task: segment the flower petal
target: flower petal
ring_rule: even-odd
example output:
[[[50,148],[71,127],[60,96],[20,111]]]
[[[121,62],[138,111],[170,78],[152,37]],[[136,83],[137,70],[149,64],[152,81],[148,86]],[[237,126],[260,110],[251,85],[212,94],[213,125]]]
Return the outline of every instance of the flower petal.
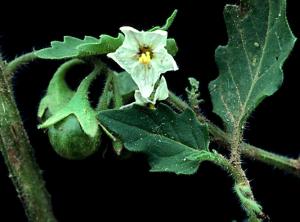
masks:
[[[154,104],[158,101],[167,99],[169,95],[169,91],[167,85],[166,79],[162,76],[162,77],[159,82],[159,84],[155,92],[155,94],[153,100],[151,100],[148,98],[143,97],[140,91],[141,90],[136,90],[135,93],[134,98],[135,96],[135,100],[134,104],[143,105],[150,103]]]
[[[142,96],[139,90],[136,90],[134,95],[135,101],[134,103],[140,105],[144,105],[152,101],[149,100],[149,99]]]
[[[139,49],[143,42],[143,32],[141,32],[131,27],[127,26],[124,26],[119,29],[124,33],[125,37],[124,41],[121,47],[125,47],[126,48],[135,50],[138,52]]]
[[[143,33],[143,37],[142,42],[144,46],[146,46],[150,47],[153,51],[162,49],[163,48],[166,46],[168,33],[166,31],[160,30],[155,30],[157,31],[149,32],[141,32]]]
[[[150,97],[150,96],[154,89],[155,84],[159,78],[160,77],[160,73],[155,69],[152,66],[152,61],[150,64],[146,65],[139,63],[137,63],[130,73],[132,77],[132,78],[137,85],[140,91],[142,96],[146,98]]]
[[[169,95],[169,91],[167,85],[166,79],[165,79],[163,75],[161,78],[158,86],[155,93],[153,102],[151,103],[155,104],[157,100],[163,100],[167,99]]]
[[[129,108],[131,107],[135,104],[143,106],[150,102],[147,98],[142,97],[142,96],[139,90],[135,90],[135,94],[134,95],[135,101],[129,104],[124,105],[119,108],[122,109]]]
[[[111,53],[107,54],[108,57],[112,59],[119,65],[129,73],[133,73],[132,72],[136,64],[139,63],[137,59],[136,58],[136,51],[134,50],[122,47],[120,47],[113,53]]]
[[[178,70],[178,67],[173,57],[168,53],[166,49],[163,48],[158,51],[156,51],[154,52],[154,56],[151,62],[154,69],[156,69],[156,72],[163,73],[167,72],[168,71],[174,71]]]

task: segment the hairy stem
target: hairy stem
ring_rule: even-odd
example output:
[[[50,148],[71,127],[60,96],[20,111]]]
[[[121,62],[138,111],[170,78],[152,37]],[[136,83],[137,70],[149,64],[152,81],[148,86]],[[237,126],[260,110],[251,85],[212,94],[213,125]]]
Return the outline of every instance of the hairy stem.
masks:
[[[200,114],[197,115],[199,121],[208,123],[210,133],[214,136],[217,136],[221,141],[225,142],[228,148],[231,149],[231,156],[230,161],[225,160],[227,159],[218,158],[217,164],[221,166],[231,174],[235,182],[234,189],[236,193],[240,200],[241,204],[247,213],[250,221],[261,221],[261,219],[265,217],[264,213],[262,211],[262,207],[255,201],[254,196],[252,192],[250,184],[241,166],[241,162],[240,158],[242,149],[242,132],[238,128],[230,136],[207,120],[205,117]],[[172,93],[170,93],[168,101],[172,105],[181,110],[189,108],[188,104],[187,104],[182,100]],[[222,138],[219,138],[221,134]]]
[[[22,202],[29,221],[38,222],[42,221],[49,222],[57,221],[56,220],[52,212],[52,208],[49,195],[46,189],[40,172],[41,172],[34,158],[33,150],[31,146],[25,130],[23,126],[22,121],[15,102],[11,88],[11,81],[13,74],[19,66],[31,60],[33,56],[29,54],[26,56],[15,60],[6,67],[2,62],[0,65],[0,142],[0,149],[8,169],[10,176]]]
[[[25,54],[21,56],[20,56],[8,63],[4,71],[5,78],[9,81],[13,76],[16,71],[20,68],[20,66],[24,65],[33,61],[38,58],[34,55],[34,52],[30,52]]]
[[[117,109],[121,108],[124,105],[122,96],[121,96],[119,88],[118,79],[116,75],[112,72],[113,80],[113,90],[114,96],[113,94],[114,100],[114,108]],[[119,139],[115,140],[117,141],[112,141],[112,143],[114,150],[117,155],[121,155],[123,148],[124,147],[122,141]]]
[[[107,77],[102,94],[100,97],[97,108],[97,111],[105,110],[109,108],[111,101],[113,101],[113,108],[118,109],[123,105],[123,100],[118,87],[118,80],[114,72],[107,67],[106,66],[105,70]],[[106,134],[112,141],[112,145],[116,154],[120,155],[123,149],[123,143],[117,138],[112,135],[104,126],[100,124],[101,127]]]
[[[117,76],[113,73],[112,72],[113,78],[113,85],[114,101],[114,108],[117,108],[118,109],[124,105],[123,102],[122,96],[121,96],[119,88],[118,80]]]
[[[242,143],[242,154],[253,160],[258,160],[267,164],[290,173],[298,177],[300,177],[300,159],[295,159],[280,155],[258,148],[246,143]]]
[[[99,111],[105,110],[108,109],[112,99],[113,95],[113,75],[111,73],[107,73],[107,75],[105,84],[101,95],[98,102],[96,110]],[[107,69],[105,69],[106,71],[107,72]]]
[[[233,178],[234,182],[234,191],[238,197],[240,201],[242,206],[248,214],[249,218],[249,221],[257,222],[267,217],[262,213],[262,208],[254,199],[254,197],[252,193],[251,188],[243,170],[238,168],[232,164],[229,160],[220,154],[215,152],[213,155],[210,153],[206,155],[201,155],[201,161],[206,160],[212,162],[217,165],[221,167],[224,170]]]
[[[231,149],[230,158],[230,162],[235,166],[239,166],[241,163],[241,146],[240,146],[242,141],[243,135],[242,131],[237,127],[236,126],[231,135],[230,142]]]
[[[241,162],[241,143],[243,136],[242,130],[237,126],[236,126],[231,134],[231,138],[230,143],[231,147],[230,162],[236,172],[237,176],[235,182],[234,189],[236,193],[240,200],[242,206],[246,212],[248,216],[250,221],[261,221],[262,218],[265,218],[265,214],[263,213],[262,208],[256,201],[253,194],[249,181],[242,167]]]
[[[257,160],[269,165],[290,173],[300,178],[300,159],[296,159],[290,158],[270,152],[243,142],[240,144],[241,148],[241,155],[253,160]],[[197,117],[200,122],[204,122],[208,124],[210,134],[212,134],[214,140],[223,144],[222,148],[223,147],[230,148],[230,136],[217,126],[209,121],[206,117],[200,114],[197,114]],[[186,110],[190,106],[182,100],[173,93],[170,93],[169,97],[167,101],[173,106],[179,110]]]

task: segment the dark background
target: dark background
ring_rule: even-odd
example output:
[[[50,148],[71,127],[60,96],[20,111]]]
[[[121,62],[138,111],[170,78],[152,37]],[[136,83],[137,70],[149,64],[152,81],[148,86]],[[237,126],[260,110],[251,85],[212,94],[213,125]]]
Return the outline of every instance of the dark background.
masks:
[[[45,179],[47,188],[52,196],[55,214],[59,221],[86,221],[143,220],[147,219],[172,221],[180,218],[184,221],[242,221],[245,217],[232,190],[232,180],[221,170],[212,164],[204,163],[195,176],[176,176],[172,174],[150,173],[144,156],[138,155],[126,160],[117,159],[110,150],[105,156],[102,151],[83,161],[71,161],[61,158],[52,150],[46,135],[36,129],[37,122],[36,115],[38,104],[58,63],[44,61],[31,63],[16,74],[15,83],[16,99]],[[116,35],[120,26],[128,25],[141,29],[147,29],[155,25],[162,25],[175,7],[179,9],[178,16],[168,35],[176,38],[180,50],[176,58],[180,71],[166,74],[170,89],[176,91],[178,95],[183,95],[188,76],[193,76],[200,80],[202,93],[206,101],[204,108],[206,114],[217,120],[210,112],[211,108],[206,84],[216,77],[218,72],[214,60],[214,50],[220,44],[225,45],[227,41],[226,31],[222,14],[225,3],[236,3],[236,0],[202,1],[183,1],[179,4],[172,1],[162,1],[117,2],[99,1],[95,3],[86,1],[68,4],[44,2],[34,6],[17,3],[6,7],[1,6],[0,46],[4,59],[11,60],[17,55],[47,46],[51,40],[61,40],[65,34],[82,38],[85,35],[98,36],[103,33]],[[299,77],[298,69],[300,49],[297,43],[295,48],[284,66],[285,76],[285,83],[275,95],[265,100],[250,117],[245,135],[245,140],[255,145],[280,154],[297,157],[299,153],[298,129],[300,122],[298,117]],[[275,221],[299,221],[300,179],[260,163],[245,160],[243,165],[251,182],[255,196],[264,207],[265,212]],[[1,157],[0,160],[0,221],[26,221],[21,204],[8,177],[8,173]],[[297,1],[288,0],[288,18],[296,36],[300,36]]]

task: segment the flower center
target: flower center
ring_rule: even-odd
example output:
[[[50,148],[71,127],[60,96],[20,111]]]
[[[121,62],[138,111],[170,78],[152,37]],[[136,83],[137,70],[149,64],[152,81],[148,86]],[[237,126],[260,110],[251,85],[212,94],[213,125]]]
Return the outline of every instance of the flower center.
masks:
[[[142,53],[139,58],[139,62],[145,65],[149,64],[151,60],[150,52],[148,50],[146,53]]]
[[[145,47],[141,47],[138,56],[139,54],[139,58],[138,59],[140,63],[145,65],[149,64],[152,58],[152,52],[150,48],[151,47],[147,47],[143,46]]]

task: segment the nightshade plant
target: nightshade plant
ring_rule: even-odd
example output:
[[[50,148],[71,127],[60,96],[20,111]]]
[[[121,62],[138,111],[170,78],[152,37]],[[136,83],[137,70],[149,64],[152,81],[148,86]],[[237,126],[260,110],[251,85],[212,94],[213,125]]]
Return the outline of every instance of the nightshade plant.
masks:
[[[158,26],[145,31],[139,31],[131,27],[126,26],[119,28],[122,32],[116,37],[102,35],[98,38],[87,36],[82,39],[66,36],[63,41],[52,41],[50,47],[26,54],[10,62],[1,61],[0,86],[0,148],[15,186],[21,196],[29,221],[55,221],[50,201],[37,165],[32,155],[31,147],[14,101],[11,82],[15,71],[23,65],[37,59],[62,60],[63,64],[58,68],[49,84],[47,92],[41,100],[37,114],[40,121],[39,129],[45,129],[51,143],[57,154],[68,159],[83,159],[95,153],[101,146],[101,138],[107,136],[111,139],[112,147],[117,155],[122,155],[123,149],[133,152],[141,152],[147,156],[152,172],[165,172],[190,175],[196,173],[202,161],[210,161],[225,170],[234,181],[233,190],[250,221],[262,221],[269,217],[255,197],[241,163],[242,158],[250,158],[291,173],[300,177],[300,160],[277,155],[243,142],[243,130],[249,116],[264,98],[271,95],[279,89],[283,80],[282,66],[292,49],[296,40],[289,27],[286,16],[286,0],[241,0],[240,5],[226,5],[224,14],[229,40],[227,45],[217,47],[215,59],[219,69],[219,76],[208,85],[213,105],[213,112],[223,120],[223,127],[220,128],[206,118],[199,108],[202,101],[199,90],[199,81],[189,77],[190,86],[186,88],[188,101],[185,102],[168,89],[165,72],[177,70],[176,55],[178,50],[175,39],[168,37],[168,30],[174,21],[177,11],[170,16],[164,26]],[[93,70],[82,81],[76,90],[72,90],[65,81],[65,75],[71,68],[83,64],[90,66]],[[106,81],[96,108],[92,107],[88,98],[89,87],[98,75],[105,75]],[[125,70],[119,73],[107,66],[105,56],[110,58]],[[213,143],[218,143],[221,148],[217,150],[211,148]]]

